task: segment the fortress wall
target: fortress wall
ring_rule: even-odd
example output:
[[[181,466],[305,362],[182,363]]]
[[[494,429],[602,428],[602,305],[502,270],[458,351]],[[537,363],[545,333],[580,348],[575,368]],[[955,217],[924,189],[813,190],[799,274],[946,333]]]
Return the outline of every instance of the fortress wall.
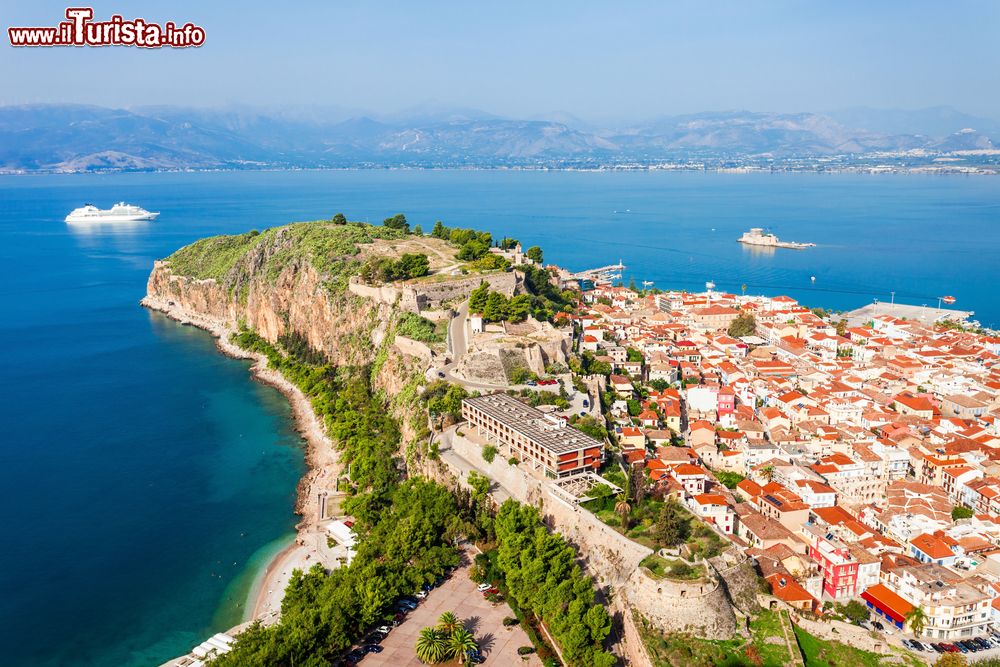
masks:
[[[539,508],[549,528],[560,533],[575,547],[589,574],[600,586],[610,585],[623,592],[626,603],[664,631],[689,632],[698,636],[715,639],[730,638],[737,632],[736,618],[722,578],[711,563],[703,561],[709,574],[702,580],[693,582],[654,579],[638,565],[653,550],[626,537],[602,522],[591,512],[572,503],[547,480],[536,478],[522,469],[525,463],[510,467],[502,450],[490,464],[481,457],[482,446],[463,436],[459,436],[456,431],[449,440],[454,451],[490,477],[513,499]],[[452,465],[453,472],[464,482],[467,474]],[[746,563],[736,563],[731,569],[744,567]]]

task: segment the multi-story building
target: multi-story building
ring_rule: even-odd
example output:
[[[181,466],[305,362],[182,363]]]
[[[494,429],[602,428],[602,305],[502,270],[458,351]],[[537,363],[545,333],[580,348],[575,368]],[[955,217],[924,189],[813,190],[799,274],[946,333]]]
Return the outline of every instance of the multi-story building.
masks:
[[[920,606],[927,618],[921,637],[942,640],[956,640],[985,634],[991,615],[991,596],[962,580],[961,576],[939,565],[929,563],[897,567],[887,573],[885,584],[914,606]]]
[[[811,524],[804,527],[802,531],[809,541],[809,556],[818,566],[823,577],[823,593],[835,600],[849,599],[857,596],[870,586],[879,582],[880,561],[858,545],[852,545],[844,543],[825,527]]]
[[[462,414],[471,427],[475,427],[480,435],[497,444],[504,456],[513,457],[542,469],[551,477],[564,477],[599,468],[602,460],[603,443],[571,427],[561,418],[543,413],[504,393],[497,393],[464,399],[462,403]]]

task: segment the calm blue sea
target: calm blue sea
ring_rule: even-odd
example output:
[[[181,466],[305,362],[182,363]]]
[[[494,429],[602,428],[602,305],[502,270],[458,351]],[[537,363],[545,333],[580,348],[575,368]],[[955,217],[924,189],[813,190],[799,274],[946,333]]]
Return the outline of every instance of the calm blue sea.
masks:
[[[1000,261],[1000,179],[983,177],[422,171],[369,171],[0,177],[0,515],[6,539],[0,554],[0,624],[4,637],[4,665],[155,665],[239,620],[247,582],[257,564],[292,532],[295,485],[304,470],[301,441],[291,428],[289,407],[278,393],[250,380],[245,364],[219,356],[209,336],[139,308],[152,261],[199,237],[331,216],[341,210],[353,219],[378,220],[401,211],[428,231],[436,218],[451,226],[475,226],[545,247],[546,259],[576,269],[624,261],[625,279],[652,280],[658,287],[700,289],[711,279],[722,289],[791,295],[809,304],[847,310],[877,299],[929,305],[948,293],[986,324],[1000,324],[995,274]],[[123,199],[163,213],[158,221],[125,228],[73,229],[61,222],[67,211],[89,201],[104,207]],[[785,239],[818,243],[809,251],[750,252],[734,240],[749,226],[768,227]]]

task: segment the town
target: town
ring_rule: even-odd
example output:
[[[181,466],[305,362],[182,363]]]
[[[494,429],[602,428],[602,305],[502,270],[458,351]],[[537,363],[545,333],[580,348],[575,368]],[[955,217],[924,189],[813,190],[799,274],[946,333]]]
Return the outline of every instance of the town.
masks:
[[[579,366],[556,382],[537,378],[522,384],[519,391],[486,393],[463,400],[464,437],[570,492],[566,497],[637,542],[659,549],[642,563],[643,569],[685,575],[675,561],[692,547],[736,550],[749,558],[773,597],[802,617],[850,619],[887,643],[929,653],[990,651],[1000,642],[1000,490],[1000,338],[947,319],[927,324],[886,313],[858,325],[785,296],[767,297],[721,293],[646,292],[599,279],[585,288],[576,314],[557,313]],[[680,506],[711,529],[701,544],[683,540],[692,530],[673,536],[661,517],[646,518],[640,508],[651,498]],[[535,398],[535,408],[520,401],[558,390],[573,397],[582,389],[584,409]],[[550,266],[563,288],[579,288],[579,278]]]

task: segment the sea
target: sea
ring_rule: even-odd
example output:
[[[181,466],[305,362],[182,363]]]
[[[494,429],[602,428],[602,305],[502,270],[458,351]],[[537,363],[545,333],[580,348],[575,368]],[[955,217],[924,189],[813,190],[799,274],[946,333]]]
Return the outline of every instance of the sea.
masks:
[[[434,223],[482,229],[545,248],[545,260],[578,270],[623,262],[622,282],[648,282],[660,289],[704,290],[709,281],[719,290],[791,296],[809,305],[845,311],[878,301],[934,306],[946,295],[986,326],[1000,326],[996,273],[1000,263],[1000,178],[981,176],[626,172],[368,170],[2,176],[0,182],[0,518],[6,538],[0,553],[0,627],[5,638],[0,664],[15,666],[96,665],[155,666],[242,620],[248,591],[261,568],[293,536],[295,487],[304,470],[304,444],[293,428],[290,406],[277,391],[252,380],[246,363],[219,355],[210,335],[139,307],[152,262],[201,237],[332,217],[336,212],[373,223],[400,212],[428,232]],[[121,199],[162,213],[154,223],[76,227],[62,222],[69,210],[90,202],[105,208]],[[814,249],[761,252],[735,240],[750,227],[764,227],[786,240],[815,243]]]

